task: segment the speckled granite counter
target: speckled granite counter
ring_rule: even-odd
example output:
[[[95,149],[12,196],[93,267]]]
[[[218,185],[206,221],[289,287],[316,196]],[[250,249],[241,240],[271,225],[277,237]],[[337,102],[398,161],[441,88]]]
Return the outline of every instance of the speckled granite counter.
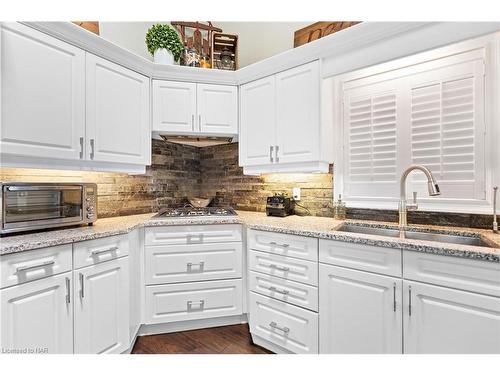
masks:
[[[308,217],[292,216],[284,218],[268,217],[263,213],[243,211],[238,211],[238,217],[217,217],[169,218],[153,218],[154,214],[137,215],[103,219],[99,219],[93,227],[81,227],[5,237],[0,239],[0,255],[4,255],[17,252],[98,238],[126,233],[136,228],[146,226],[185,225],[218,224],[244,224],[249,228],[291,234],[380,246],[452,256],[496,262],[500,263],[500,249],[493,247],[482,247],[408,239],[403,240],[396,238],[375,235],[341,232],[337,229],[345,222],[329,218],[306,216]],[[479,236],[493,246],[500,247],[500,236],[487,230],[466,230],[459,228],[428,226],[416,226],[420,231],[437,230],[443,233],[460,233],[472,236]],[[371,226],[382,226],[380,222],[351,221],[356,223]],[[393,226],[395,223],[386,223]]]

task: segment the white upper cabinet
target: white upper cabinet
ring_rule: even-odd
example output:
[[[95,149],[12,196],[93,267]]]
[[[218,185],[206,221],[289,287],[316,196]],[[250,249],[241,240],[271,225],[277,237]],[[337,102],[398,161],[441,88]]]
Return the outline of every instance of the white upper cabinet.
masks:
[[[237,86],[231,86],[204,84],[197,84],[197,102],[199,131],[202,133],[229,134],[227,135],[237,134],[238,130],[238,107]]]
[[[291,69],[276,75],[276,124],[277,136],[276,163],[288,163],[305,162],[318,160],[320,150],[318,146],[320,133],[319,98],[319,63],[315,62]]]
[[[196,120],[196,83],[153,80],[153,130],[163,132],[172,132],[189,133],[195,131]]]
[[[149,78],[93,55],[87,53],[86,69],[87,75],[86,79],[87,85],[86,93],[87,109],[87,158],[94,161],[115,162],[130,164],[149,164],[151,151],[150,142],[150,108],[149,104],[150,88]]]
[[[0,146],[2,155],[8,155],[75,160],[83,158],[83,139],[85,135],[85,52],[68,44],[17,23],[1,23],[0,28],[1,90],[1,109]]]
[[[414,282],[404,281],[403,293],[404,301],[404,352],[410,354],[500,354],[500,298]]]
[[[332,139],[333,128],[330,121],[320,121],[320,84],[319,61],[315,61],[268,77],[242,85],[240,101],[241,108],[240,119],[241,123],[240,136],[240,165],[244,167],[244,174],[256,174],[272,172],[328,172],[329,165],[333,160],[333,153],[329,143]]]
[[[182,135],[204,134],[209,135],[225,135],[232,136],[238,134],[238,99],[236,86],[204,84],[155,80],[153,80],[153,131],[164,133]]]
[[[32,350],[35,355],[39,349],[38,354],[45,354],[44,350],[51,354],[68,354],[73,352],[73,305],[71,288],[72,282],[72,275],[70,271],[62,274],[0,290],[1,310],[1,332],[0,341],[3,350]]]
[[[273,75],[241,86],[240,91],[241,104],[240,111],[241,124],[239,142],[239,163],[244,166],[265,165],[273,162],[274,154],[273,145],[276,145],[276,111],[275,80]]]

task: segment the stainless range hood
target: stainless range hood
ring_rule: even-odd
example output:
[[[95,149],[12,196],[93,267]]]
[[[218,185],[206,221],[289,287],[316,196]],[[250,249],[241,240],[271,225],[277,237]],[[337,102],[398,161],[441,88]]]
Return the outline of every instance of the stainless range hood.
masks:
[[[205,147],[224,144],[228,144],[233,142],[233,137],[223,136],[205,136],[183,135],[174,135],[158,134],[164,141],[174,143],[188,145],[198,147]]]

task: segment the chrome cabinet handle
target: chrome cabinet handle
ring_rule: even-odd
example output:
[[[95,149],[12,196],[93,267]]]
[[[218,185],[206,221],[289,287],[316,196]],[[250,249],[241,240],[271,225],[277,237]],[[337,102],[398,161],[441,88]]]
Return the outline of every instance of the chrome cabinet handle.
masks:
[[[83,157],[84,149],[83,151],[84,145],[84,137],[80,137],[79,142],[80,140],[80,159],[83,159]]]
[[[192,262],[187,263],[187,272],[193,272],[192,268],[193,266],[197,266],[199,267],[197,271],[195,272],[203,272],[204,266],[204,261],[197,263],[190,263]]]
[[[272,146],[270,146],[270,152],[269,156],[270,158],[270,162],[272,163],[274,162],[273,155],[273,151],[274,147]]]
[[[198,305],[200,310],[202,310],[204,309],[204,305],[205,301],[204,300],[201,300],[197,301],[187,301],[187,306],[188,310],[191,310],[193,307],[193,305]]]
[[[191,120],[192,124],[192,131],[195,131],[195,116],[196,115],[192,114],[192,120],[191,118],[192,122]]]
[[[69,304],[71,303],[70,280],[69,278],[66,278],[66,303]]]
[[[408,287],[409,295],[409,316],[413,315],[412,314],[412,297],[411,286]]]
[[[279,162],[279,157],[278,155],[279,147],[277,144],[275,147],[275,158],[276,162]]]
[[[100,255],[104,253],[111,252],[119,249],[119,247],[117,246],[113,246],[111,247],[106,249],[100,250],[96,250],[91,252],[91,256],[96,256]]]
[[[201,114],[198,116],[199,124],[199,129],[197,129],[201,132],[202,117]]]
[[[396,283],[394,283],[393,286],[393,311],[396,312]]]
[[[80,298],[83,299],[85,295],[84,292],[84,276],[81,272],[79,275],[80,287]]]
[[[280,271],[287,272],[291,269],[288,267],[281,267],[275,264],[271,264],[270,263],[269,268],[272,268]]]
[[[273,286],[269,287],[267,289],[272,292],[275,292],[280,294],[287,295],[290,293],[288,290],[280,290]]]
[[[286,334],[290,332],[290,328],[286,327],[279,327],[277,323],[273,321],[270,324],[269,322],[269,326],[274,329],[279,330],[285,333]]]
[[[94,139],[90,139],[90,148],[91,146],[90,159],[94,160],[95,152],[94,148],[95,144],[95,140]]]
[[[277,243],[273,241],[271,241],[270,244],[273,245],[282,247],[286,248],[290,246],[290,245],[286,243],[280,244]]]
[[[17,267],[16,272],[17,273],[18,273],[22,272],[39,268],[41,268],[53,265],[55,264],[55,261],[47,261],[42,263],[30,266],[25,266]]]

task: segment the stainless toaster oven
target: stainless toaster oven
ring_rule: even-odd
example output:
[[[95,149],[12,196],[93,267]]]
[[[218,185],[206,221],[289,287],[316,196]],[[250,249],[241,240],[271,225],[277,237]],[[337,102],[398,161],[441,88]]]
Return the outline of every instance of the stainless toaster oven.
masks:
[[[81,225],[85,224],[90,225],[97,220],[97,185],[92,183],[1,183],[1,195],[0,199],[1,213],[0,234],[5,234],[67,226]]]

